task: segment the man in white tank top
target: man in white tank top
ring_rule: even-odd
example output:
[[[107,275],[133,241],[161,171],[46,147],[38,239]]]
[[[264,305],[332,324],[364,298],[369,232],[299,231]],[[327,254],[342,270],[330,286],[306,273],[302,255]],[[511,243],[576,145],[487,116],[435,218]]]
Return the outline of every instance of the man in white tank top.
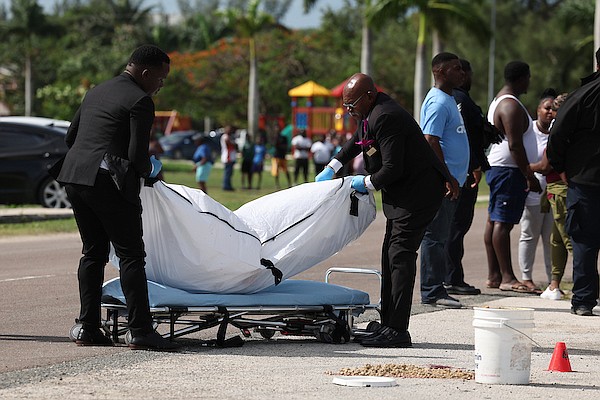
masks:
[[[507,64],[504,71],[505,84],[490,105],[488,113],[488,120],[505,134],[505,138],[501,143],[492,145],[488,158],[491,168],[486,174],[486,179],[490,188],[489,213],[484,234],[484,239],[488,261],[488,287],[507,291],[530,292],[529,288],[518,280],[514,274],[511,260],[510,233],[515,224],[520,221],[528,191],[541,192],[540,184],[529,166],[529,160],[536,160],[537,146],[532,120],[526,109],[518,99],[519,95],[526,93],[530,83],[530,68],[525,62],[514,61]]]

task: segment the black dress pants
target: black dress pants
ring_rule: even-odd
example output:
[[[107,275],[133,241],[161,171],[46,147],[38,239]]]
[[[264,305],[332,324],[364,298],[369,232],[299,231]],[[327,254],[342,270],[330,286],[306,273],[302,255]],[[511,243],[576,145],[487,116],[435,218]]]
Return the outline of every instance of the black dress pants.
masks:
[[[304,178],[304,182],[308,182],[308,159],[306,158],[298,158],[296,159],[295,160],[294,181],[296,184],[298,181],[298,177],[301,170]]]
[[[120,260],[120,275],[122,288],[126,299],[128,315],[128,324],[133,336],[143,335],[152,331],[152,320],[149,309],[147,283],[145,271],[145,254],[142,236],[141,203],[133,204],[127,201],[117,189],[108,173],[103,171],[98,174],[94,187],[71,184],[65,186],[69,198],[71,202],[83,244],[83,256],[80,260],[78,272],[80,299],[81,306],[79,320],[84,325],[98,327],[100,323],[100,308],[105,266],[108,260],[111,241]]]
[[[462,264],[462,260],[464,255],[464,237],[471,227],[474,216],[474,209],[477,199],[478,191],[478,187],[472,188],[471,186],[474,182],[473,174],[469,174],[466,182],[457,201],[456,209],[450,229],[449,235],[445,245],[446,261],[446,276],[443,282],[450,285],[461,285],[465,284],[464,277],[464,269]]]
[[[427,227],[435,216],[441,204],[442,196],[440,191],[439,201],[417,211],[408,213],[401,217],[387,220],[382,252],[382,325],[392,328],[400,332],[408,330],[415,281],[417,252]]]

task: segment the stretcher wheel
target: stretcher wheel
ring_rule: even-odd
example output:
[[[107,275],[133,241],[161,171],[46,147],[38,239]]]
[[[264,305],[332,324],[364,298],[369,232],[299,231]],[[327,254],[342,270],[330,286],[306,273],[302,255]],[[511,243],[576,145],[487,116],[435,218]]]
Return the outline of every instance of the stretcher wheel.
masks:
[[[373,332],[377,330],[381,327],[381,324],[377,321],[370,321],[365,329],[369,332]]]
[[[69,338],[74,342],[76,341],[80,331],[82,327],[82,325],[81,323],[77,323],[70,329],[69,334]]]
[[[265,339],[270,339],[274,336],[275,332],[275,330],[259,330],[258,333]]]
[[[130,330],[128,330],[125,335],[124,340],[125,344],[128,345],[130,344],[132,339],[132,335]]]
[[[128,345],[131,343],[132,338],[132,334],[130,330],[127,330],[124,337],[124,342],[127,346]],[[155,332],[158,327],[158,323],[155,321],[153,321],[152,326]]]

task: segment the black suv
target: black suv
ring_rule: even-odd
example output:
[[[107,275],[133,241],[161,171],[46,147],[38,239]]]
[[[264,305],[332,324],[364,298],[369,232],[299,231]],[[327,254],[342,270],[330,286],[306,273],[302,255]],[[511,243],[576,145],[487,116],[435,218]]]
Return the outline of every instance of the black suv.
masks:
[[[45,126],[33,124],[6,122],[0,121],[0,203],[7,204],[23,204],[38,203],[47,208],[67,208],[71,206],[64,190],[48,173],[48,169],[58,160],[65,155],[68,149],[65,143],[66,127]]]

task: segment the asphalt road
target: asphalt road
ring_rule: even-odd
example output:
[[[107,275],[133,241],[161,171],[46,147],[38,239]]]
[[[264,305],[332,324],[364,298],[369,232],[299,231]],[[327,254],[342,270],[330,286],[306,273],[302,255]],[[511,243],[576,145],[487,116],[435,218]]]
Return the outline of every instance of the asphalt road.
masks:
[[[2,320],[0,327],[0,373],[56,364],[127,351],[122,347],[107,348],[77,347],[67,337],[78,311],[78,298],[76,268],[80,256],[81,244],[78,234],[62,234],[37,237],[21,237],[0,239],[0,313]],[[323,280],[327,269],[334,266],[369,268],[379,269],[381,243],[383,238],[385,219],[382,214],[378,214],[377,219],[360,238],[326,261],[299,275],[298,279]],[[465,266],[467,281],[483,290],[483,296],[461,296],[461,300],[467,305],[472,305],[490,298],[508,296],[503,291],[484,289],[487,266],[482,236],[486,215],[486,208],[477,208],[473,226],[465,241]],[[373,303],[379,298],[379,283],[375,276],[360,276],[345,274],[333,274],[330,282],[353,287],[369,292]],[[541,284],[546,281],[539,248],[534,271],[534,279]],[[418,276],[412,313],[431,312],[434,307],[419,305]],[[518,272],[517,256],[518,225],[512,234],[513,262]],[[117,272],[110,264],[105,271],[106,280],[115,276]],[[572,276],[569,269],[564,277]]]

